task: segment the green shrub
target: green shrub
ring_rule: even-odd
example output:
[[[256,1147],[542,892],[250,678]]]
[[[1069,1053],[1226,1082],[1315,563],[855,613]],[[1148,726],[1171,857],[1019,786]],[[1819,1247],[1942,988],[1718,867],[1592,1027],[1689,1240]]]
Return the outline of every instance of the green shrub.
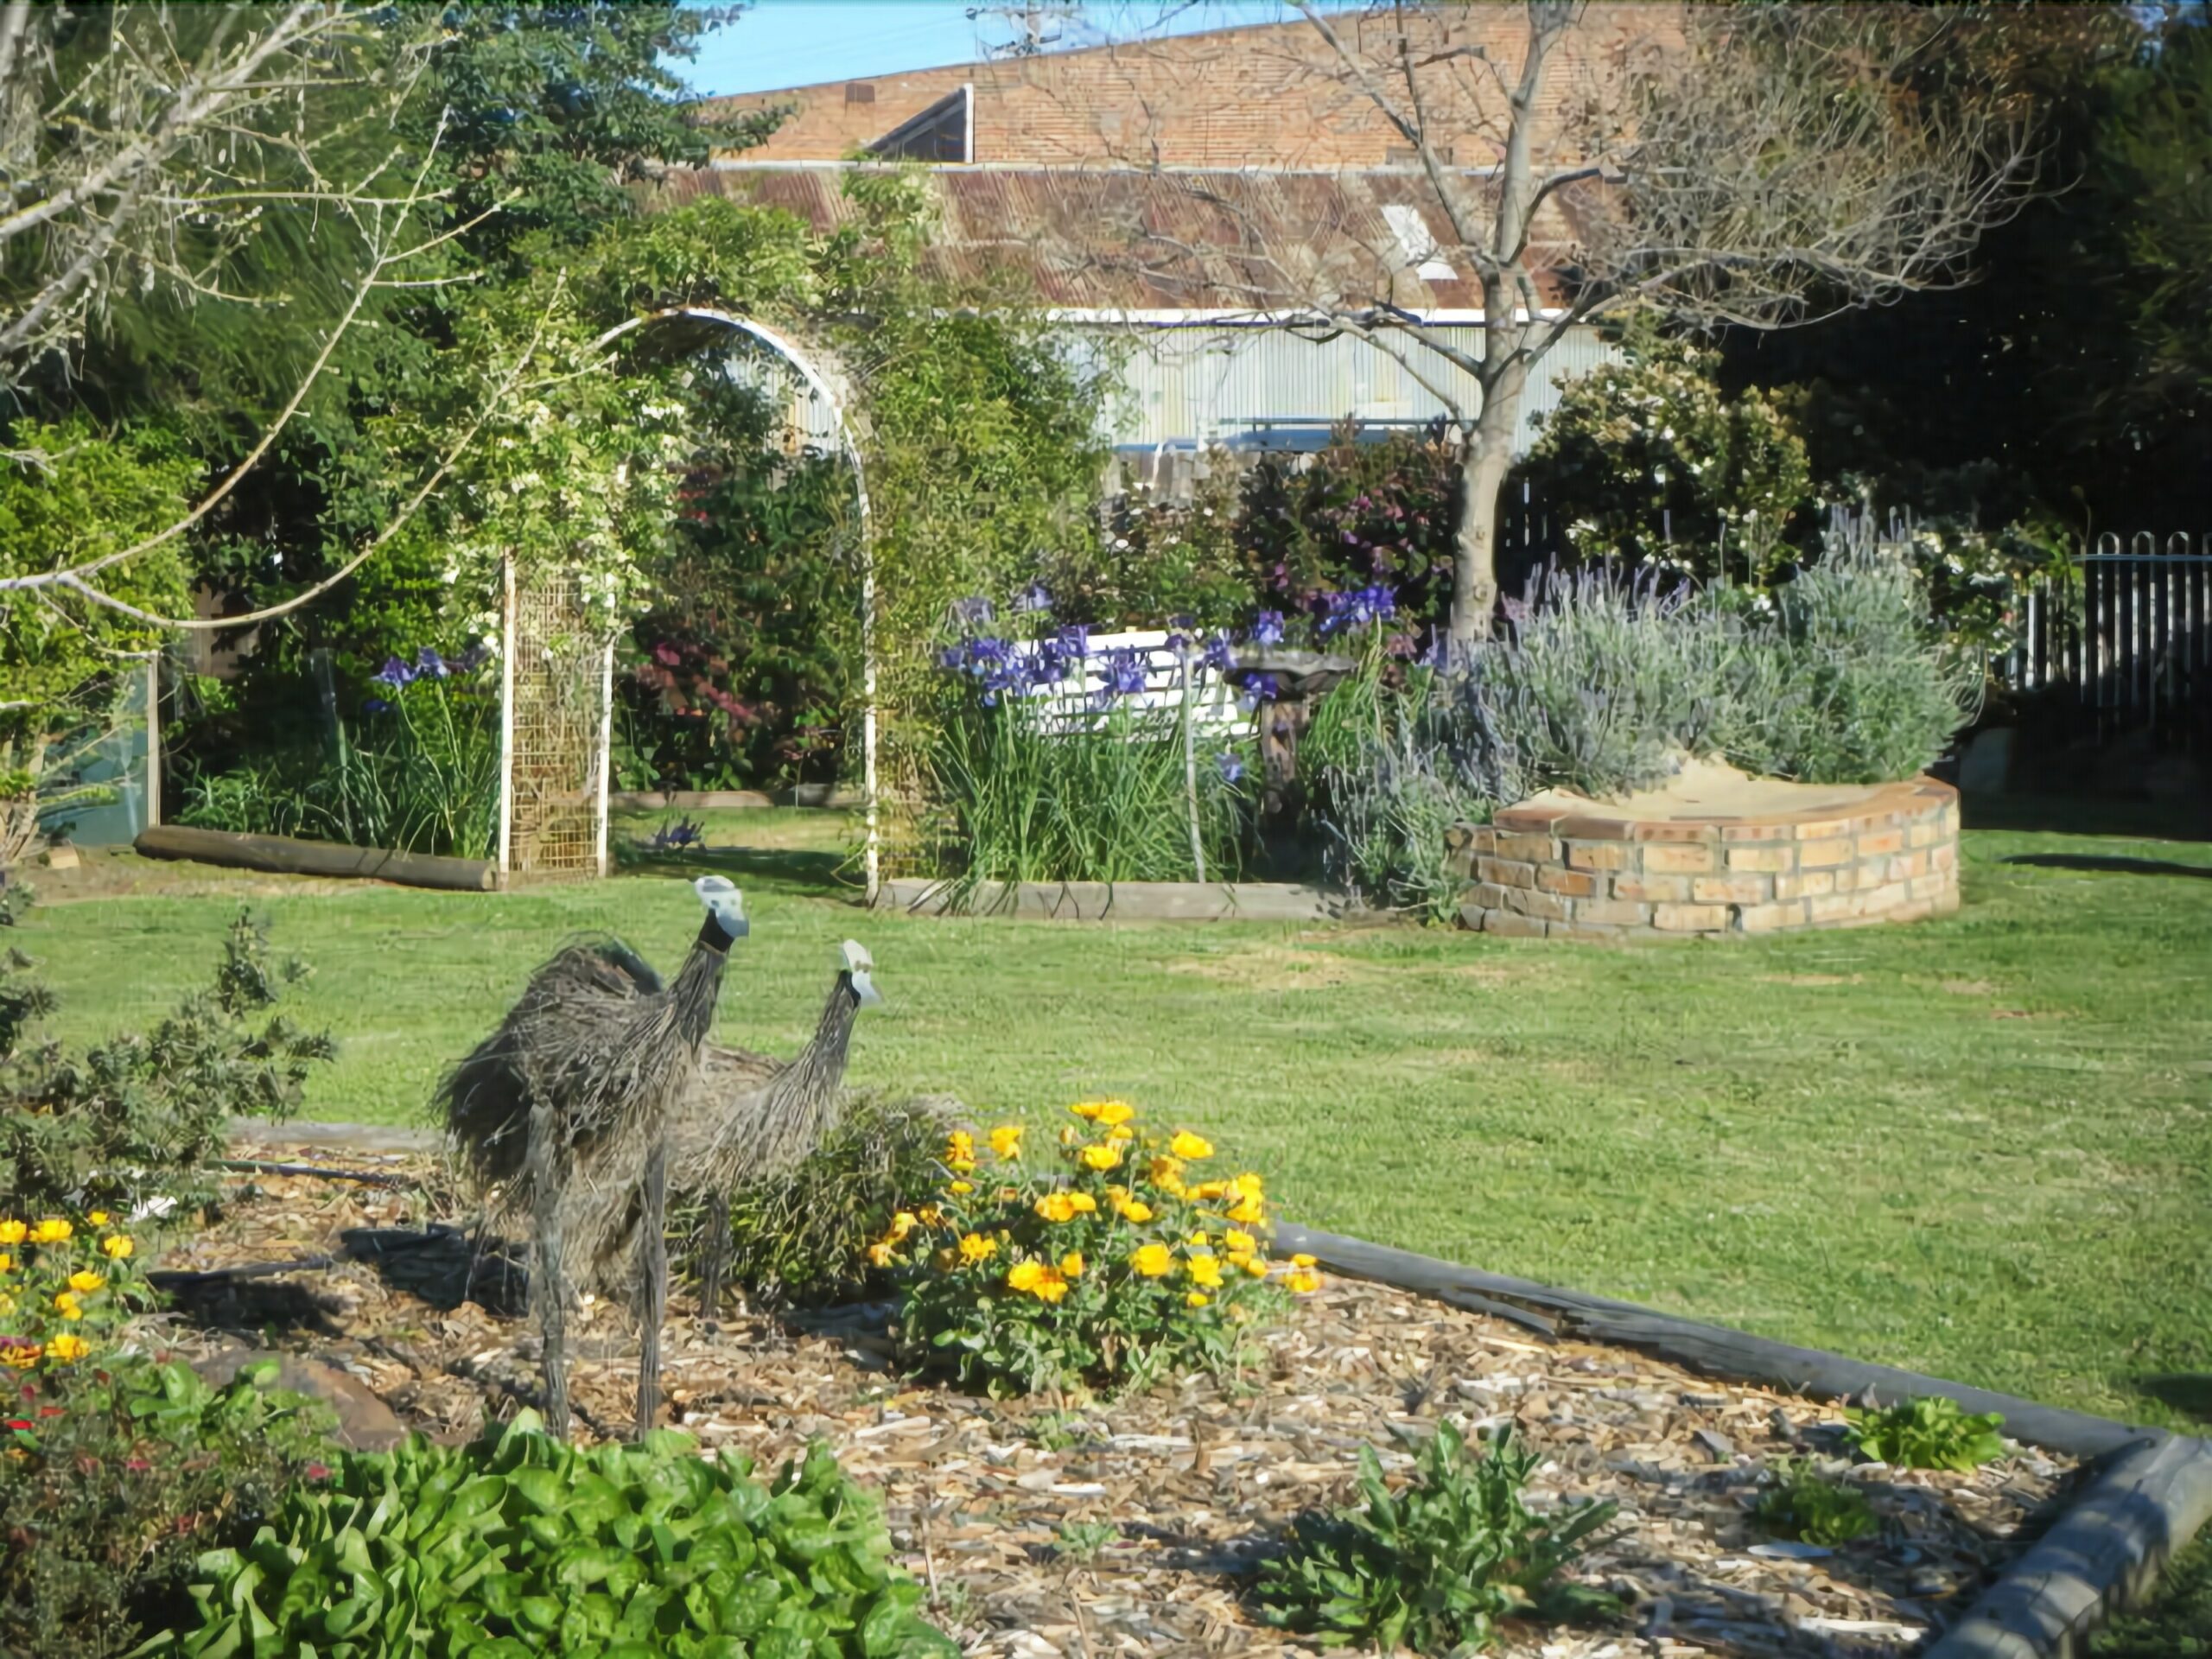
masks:
[[[1510,1617],[1574,1618],[1612,1611],[1612,1599],[1559,1579],[1616,1512],[1611,1503],[1585,1503],[1542,1516],[1527,1508],[1522,1493],[1541,1457],[1514,1444],[1509,1426],[1473,1458],[1456,1427],[1446,1420],[1418,1456],[1414,1480],[1401,1491],[1390,1491],[1373,1450],[1363,1447],[1360,1460],[1363,1506],[1295,1522],[1287,1554],[1263,1566],[1256,1593],[1268,1622],[1338,1646],[1354,1643],[1384,1653],[1405,1647],[1430,1656],[1481,1650],[1496,1641],[1497,1622]]]
[[[1236,1363],[1252,1324],[1276,1311],[1278,1286],[1300,1294],[1319,1287],[1311,1258],[1295,1257],[1285,1273],[1271,1273],[1263,1241],[1268,1205],[1257,1174],[1191,1180],[1190,1166],[1214,1157],[1211,1144],[1185,1130],[1164,1142],[1136,1128],[1133,1108],[1110,1100],[1072,1107],[1098,1138],[1070,1129],[1057,1149],[1065,1177],[1040,1175],[1020,1163],[1020,1128],[995,1128],[981,1151],[969,1134],[956,1130],[944,1150],[950,1179],[938,1201],[900,1216],[868,1252],[875,1265],[903,1270],[899,1337],[917,1359],[950,1366],[963,1381],[999,1394],[1054,1390],[1090,1384],[1142,1386],[1173,1365],[1225,1369]]]
[[[499,793],[499,719],[496,686],[476,683],[425,647],[412,665],[394,658],[385,666],[354,720],[334,721],[327,741],[240,762],[226,771],[188,775],[180,823],[238,833],[280,835],[415,853],[482,858],[496,850]]]
[[[0,1655],[8,1659],[110,1659],[191,1607],[181,1586],[200,1552],[248,1535],[299,1480],[314,1478],[334,1452],[323,1438],[329,1419],[321,1405],[269,1389],[274,1363],[252,1369],[217,1391],[184,1366],[131,1360],[10,1380],[0,1480]]]
[[[1910,777],[1931,763],[1977,711],[1985,674],[1979,660],[1942,642],[1931,624],[1924,590],[1910,567],[1847,525],[1831,532],[1827,556],[1774,591],[1772,617],[1746,643],[1779,656],[1781,679],[1795,694],[1762,715],[1747,709],[1738,722],[1736,761],[1747,768],[1815,784],[1875,783]]]
[[[1948,1397],[1934,1396],[1913,1399],[1879,1411],[1851,1411],[1847,1437],[1860,1453],[1872,1460],[1902,1467],[1965,1472],[2005,1455],[2001,1414],[1969,1414]]]
[[[1869,1535],[1879,1526],[1864,1493],[1853,1485],[1822,1479],[1808,1466],[1785,1460],[1777,1465],[1775,1482],[1763,1491],[1753,1510],[1755,1522],[1778,1536],[1821,1546],[1837,1546]]]
[[[546,1436],[528,1412],[467,1447],[442,1448],[417,1437],[388,1454],[344,1454],[329,1482],[294,1491],[250,1543],[204,1554],[191,1589],[200,1615],[144,1651],[206,1659],[249,1651],[375,1659],[406,1653],[430,1659],[511,1659],[550,1651],[621,1659],[824,1659],[830,1656],[952,1656],[957,1649],[917,1614],[924,1591],[890,1565],[890,1540],[877,1509],[818,1444],[770,1485],[752,1479],[749,1459],[701,1457],[689,1435],[658,1430],[640,1443],[580,1450]]]
[[[1188,766],[1179,712],[1173,709],[1144,709],[1120,702],[1103,710],[1058,715],[1045,698],[1012,694],[957,709],[944,721],[931,757],[935,795],[946,817],[940,840],[958,855],[952,877],[956,899],[968,904],[982,882],[1189,880],[1196,874],[1192,841],[1192,781],[1207,879],[1234,880],[1241,868],[1249,814],[1247,744],[1224,747],[1217,736],[1198,740],[1194,771]]]
[[[37,1037],[38,1022],[54,1007],[52,996],[33,978],[31,960],[15,951],[0,963],[0,1187],[21,1210],[59,1210],[71,1200],[126,1209],[142,1195],[198,1196],[210,1160],[221,1155],[228,1120],[235,1115],[280,1119],[296,1109],[312,1065],[332,1058],[335,1050],[327,1035],[302,1033],[274,1008],[284,984],[303,979],[308,970],[296,962],[270,964],[265,928],[242,912],[231,928],[212,988],[190,995],[176,1012],[143,1033],[125,1033],[79,1052]]]
[[[959,1103],[946,1097],[893,1097],[861,1091],[852,1096],[836,1127],[823,1146],[795,1168],[732,1195],[729,1205],[731,1239],[728,1269],[735,1281],[769,1300],[818,1306],[842,1299],[861,1287],[868,1271],[863,1252],[900,1211],[918,1208],[942,1181],[938,1154],[961,1117]],[[675,1218],[678,1236],[696,1236],[696,1220],[688,1212]]]
[[[48,1216],[34,1220],[0,1215],[0,1365],[17,1374],[17,1385],[29,1381],[30,1372],[67,1373],[96,1354],[105,1338],[124,1323],[143,1296],[134,1262],[135,1242],[127,1232],[110,1228],[113,1218],[103,1210],[80,1217]]]

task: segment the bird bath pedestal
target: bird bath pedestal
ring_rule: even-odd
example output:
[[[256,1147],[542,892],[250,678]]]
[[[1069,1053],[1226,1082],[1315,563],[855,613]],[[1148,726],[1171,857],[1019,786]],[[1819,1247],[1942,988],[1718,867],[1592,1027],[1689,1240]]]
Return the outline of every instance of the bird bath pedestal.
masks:
[[[1277,695],[1257,704],[1257,728],[1262,770],[1262,831],[1280,833],[1293,823],[1304,803],[1297,773],[1297,745],[1310,722],[1313,705],[1358,666],[1351,658],[1327,653],[1274,646],[1245,646],[1236,651],[1237,677],[1248,680],[1263,675],[1273,677]]]

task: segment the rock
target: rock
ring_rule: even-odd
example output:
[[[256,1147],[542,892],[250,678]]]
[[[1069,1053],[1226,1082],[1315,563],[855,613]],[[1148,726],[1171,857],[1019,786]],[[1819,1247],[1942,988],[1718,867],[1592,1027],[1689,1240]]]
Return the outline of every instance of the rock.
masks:
[[[1731,1462],[1734,1455],[1734,1447],[1728,1439],[1711,1430],[1700,1428],[1694,1431],[1693,1439],[1717,1463]]]
[[[233,1380],[242,1370],[265,1360],[276,1360],[279,1367],[272,1386],[319,1400],[330,1406],[337,1418],[336,1437],[340,1444],[355,1451],[384,1451],[398,1445],[408,1433],[391,1409],[359,1380],[328,1363],[305,1356],[234,1349],[194,1363],[194,1370],[212,1386],[221,1387]]]

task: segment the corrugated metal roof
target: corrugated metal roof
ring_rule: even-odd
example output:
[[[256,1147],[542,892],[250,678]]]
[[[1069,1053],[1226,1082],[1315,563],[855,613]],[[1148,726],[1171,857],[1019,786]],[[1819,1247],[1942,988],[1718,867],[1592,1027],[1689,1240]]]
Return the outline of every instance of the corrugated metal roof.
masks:
[[[942,220],[925,257],[935,275],[960,284],[1014,273],[1027,279],[1041,303],[1063,308],[1278,311],[1339,296],[1421,311],[1478,309],[1481,295],[1433,188],[1423,175],[1404,168],[1357,171],[942,168],[917,175],[937,194]],[[856,217],[842,189],[854,164],[829,163],[672,170],[661,178],[655,199],[671,206],[713,196],[786,210],[826,234]],[[1548,272],[1573,264],[1572,200],[1563,192],[1541,209],[1531,251],[1544,301],[1556,302],[1562,288]],[[1424,276],[1383,208],[1396,206],[1416,212],[1452,277]],[[1484,188],[1481,174],[1463,173],[1459,179],[1471,192]]]

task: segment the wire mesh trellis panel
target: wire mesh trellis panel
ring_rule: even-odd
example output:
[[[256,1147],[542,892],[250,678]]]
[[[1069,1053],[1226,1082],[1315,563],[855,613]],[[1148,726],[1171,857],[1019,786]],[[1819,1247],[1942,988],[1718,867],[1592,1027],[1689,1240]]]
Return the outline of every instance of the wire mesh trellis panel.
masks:
[[[503,880],[552,880],[603,875],[607,872],[607,791],[611,721],[611,639],[592,619],[572,573],[521,571],[509,561],[505,582],[503,765],[499,867]]]

